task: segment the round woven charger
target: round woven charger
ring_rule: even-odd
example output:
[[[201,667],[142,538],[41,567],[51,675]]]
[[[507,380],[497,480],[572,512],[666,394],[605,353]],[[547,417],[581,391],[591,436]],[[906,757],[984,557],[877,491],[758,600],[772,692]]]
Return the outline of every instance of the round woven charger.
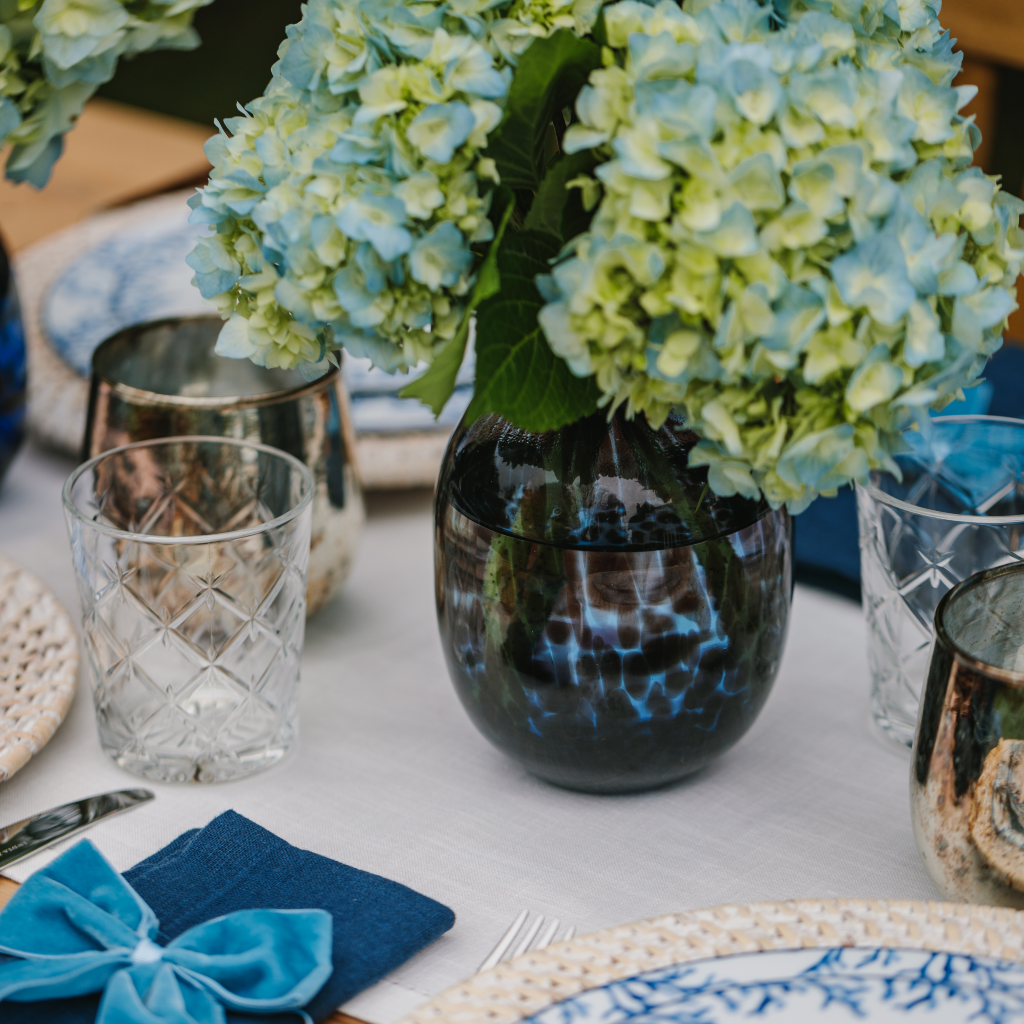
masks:
[[[79,661],[77,636],[66,611],[48,588],[14,562],[0,556],[0,782],[8,779],[48,742],[67,714],[75,692]]]
[[[450,988],[402,1020],[401,1024],[512,1024],[579,993],[665,966],[723,956],[763,951],[837,947],[896,948],[970,954],[1024,963],[1024,913],[1007,909],[935,902],[840,899],[723,906],[671,915],[588,934],[511,960]]]

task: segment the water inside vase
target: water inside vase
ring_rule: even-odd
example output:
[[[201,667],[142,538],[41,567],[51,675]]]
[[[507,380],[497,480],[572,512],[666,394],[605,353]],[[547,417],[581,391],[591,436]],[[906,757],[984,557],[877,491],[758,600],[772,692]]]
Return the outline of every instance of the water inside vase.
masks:
[[[494,530],[563,547],[602,551],[646,551],[690,545],[742,530],[770,511],[764,499],[753,501],[738,495],[722,498],[707,488],[707,469],[688,465],[689,455],[699,439],[680,417],[670,416],[661,429],[653,431],[642,417],[629,419],[621,409],[609,419],[603,411],[556,432],[528,433],[495,416],[482,418],[456,432],[437,490],[470,520]]]

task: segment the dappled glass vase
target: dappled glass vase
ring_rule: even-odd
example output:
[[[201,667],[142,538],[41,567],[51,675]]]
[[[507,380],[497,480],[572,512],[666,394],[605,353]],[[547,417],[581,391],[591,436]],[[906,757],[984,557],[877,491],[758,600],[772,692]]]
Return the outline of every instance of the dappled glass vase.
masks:
[[[26,411],[26,348],[17,290],[6,252],[0,240],[0,479],[1,481],[24,440]]]
[[[707,488],[707,469],[688,467],[688,456],[698,437],[676,418],[654,432],[642,416],[629,421],[620,410],[609,421],[603,412],[558,431],[534,435],[494,416],[457,429],[443,462],[435,504],[436,600],[443,648],[455,688],[474,723],[491,742],[541,778],[570,788],[599,792],[626,792],[660,786],[698,770],[736,743],[750,727],[768,697],[783,652],[791,594],[791,532],[788,514],[740,497],[719,498]]]

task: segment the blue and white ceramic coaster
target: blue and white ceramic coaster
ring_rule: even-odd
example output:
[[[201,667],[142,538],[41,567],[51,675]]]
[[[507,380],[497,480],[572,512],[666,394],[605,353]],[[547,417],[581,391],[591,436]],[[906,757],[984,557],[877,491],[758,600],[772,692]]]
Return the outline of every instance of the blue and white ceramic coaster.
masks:
[[[188,223],[189,210],[183,203],[180,208],[126,228],[96,244],[69,263],[52,282],[43,303],[41,322],[45,334],[56,353],[83,378],[89,377],[93,350],[106,338],[122,328],[147,321],[212,311],[191,284],[193,271],[184,263],[197,235],[206,230]],[[427,407],[416,401],[399,399],[397,393],[415,375],[392,375],[373,367],[368,359],[346,357],[343,364],[346,383],[350,394],[353,425],[359,434],[387,434],[450,430],[457,424],[470,400],[473,375],[472,357],[468,358],[459,374],[456,391],[438,421]]]

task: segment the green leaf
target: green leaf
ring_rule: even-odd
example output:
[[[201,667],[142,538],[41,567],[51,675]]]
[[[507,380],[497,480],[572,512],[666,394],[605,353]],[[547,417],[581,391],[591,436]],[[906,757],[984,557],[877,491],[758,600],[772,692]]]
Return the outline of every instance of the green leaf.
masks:
[[[566,242],[587,229],[593,216],[593,211],[588,212],[583,209],[581,191],[577,188],[568,190],[565,184],[584,174],[589,174],[597,164],[597,157],[589,150],[563,157],[551,166],[540,183],[537,193],[524,224],[525,229],[545,232],[555,236]]]
[[[497,260],[498,251],[514,208],[514,198],[509,190],[500,188],[492,205],[492,212],[498,220],[495,236],[482,263],[472,292],[455,337],[441,349],[425,373],[402,389],[398,395],[403,398],[416,398],[431,408],[435,416],[439,416],[454,390],[458,372],[463,362],[472,316],[478,305],[499,292],[501,283]]]
[[[595,411],[600,393],[592,378],[581,379],[573,375],[565,361],[552,351],[536,319],[544,303],[535,283],[536,275],[549,271],[549,260],[557,254],[560,246],[558,237],[535,231],[527,231],[506,235],[497,257],[501,291],[480,304],[477,312],[475,393],[466,414],[467,421],[495,412],[523,429],[540,432],[557,429]]]
[[[461,323],[455,336],[437,354],[426,371],[399,391],[399,398],[415,398],[430,407],[435,417],[439,416],[454,390],[458,373],[464,359],[468,333],[468,320]]]
[[[586,82],[591,71],[601,66],[601,49],[593,41],[578,37],[570,29],[560,29],[548,37],[534,41],[519,60],[508,97],[506,117],[492,137],[485,154],[496,161],[502,184],[513,189],[537,190],[543,177],[545,137],[556,110],[573,106],[579,90]]]

